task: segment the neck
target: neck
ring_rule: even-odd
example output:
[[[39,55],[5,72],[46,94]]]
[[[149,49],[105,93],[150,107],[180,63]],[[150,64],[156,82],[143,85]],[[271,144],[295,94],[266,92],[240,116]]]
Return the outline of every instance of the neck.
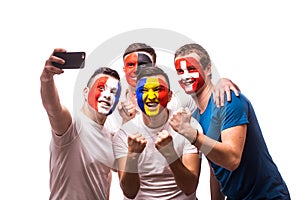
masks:
[[[164,109],[162,112],[155,116],[149,117],[151,116],[149,116],[144,113],[143,114],[143,120],[146,126],[150,128],[156,128],[160,127],[166,123],[169,117],[169,113],[168,109]]]
[[[88,105],[87,102],[85,102],[81,109],[81,110],[86,116],[100,125],[102,125],[103,126],[106,120],[107,116],[104,115],[99,113]]]
[[[192,95],[192,97],[196,103],[198,108],[199,108],[201,114],[202,113],[205,111],[205,110],[208,104],[208,102],[213,91],[214,87],[212,83],[213,82],[209,82],[205,87],[203,90],[197,92],[196,94]]]

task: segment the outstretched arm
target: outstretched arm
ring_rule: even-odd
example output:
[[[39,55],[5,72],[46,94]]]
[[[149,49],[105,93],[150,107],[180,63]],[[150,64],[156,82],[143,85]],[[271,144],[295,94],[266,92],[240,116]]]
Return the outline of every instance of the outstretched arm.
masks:
[[[40,77],[41,85],[41,96],[43,105],[48,115],[49,120],[52,128],[58,135],[62,135],[67,129],[70,125],[72,121],[71,116],[69,112],[65,107],[60,104],[59,95],[56,88],[54,80],[54,75],[63,73],[63,70],[55,67],[52,64],[52,62],[55,62],[63,64],[64,60],[54,56],[52,53],[48,60],[46,61],[45,66]],[[55,49],[53,53],[56,52],[65,52],[65,49]]]
[[[226,92],[227,101],[231,101],[231,95],[230,91],[233,91],[237,97],[238,95],[239,97],[239,92],[240,90],[238,86],[229,79],[227,78],[221,78],[216,84],[213,91],[213,95],[215,104],[219,107],[222,106],[224,106],[225,102],[225,94]]]

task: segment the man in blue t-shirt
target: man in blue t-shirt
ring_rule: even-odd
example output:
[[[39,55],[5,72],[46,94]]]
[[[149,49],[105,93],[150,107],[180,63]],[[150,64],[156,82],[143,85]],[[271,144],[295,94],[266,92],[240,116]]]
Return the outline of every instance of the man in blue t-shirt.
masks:
[[[224,194],[229,200],[234,199],[290,199],[289,191],[286,185],[270,155],[257,120],[254,110],[249,100],[242,93],[238,96],[232,95],[231,102],[225,101],[225,106],[221,107],[217,107],[214,103],[212,94],[214,86],[211,80],[211,62],[208,54],[204,48],[197,44],[186,44],[178,49],[175,54],[175,66],[179,79],[179,83],[186,93],[191,95],[199,108],[193,113],[193,117],[197,119],[203,128],[203,133],[199,132],[191,127],[188,122],[192,114],[185,109],[180,110],[170,119],[170,123],[175,130],[186,137],[189,140],[205,154],[211,167],[211,194],[212,198],[224,199]]]

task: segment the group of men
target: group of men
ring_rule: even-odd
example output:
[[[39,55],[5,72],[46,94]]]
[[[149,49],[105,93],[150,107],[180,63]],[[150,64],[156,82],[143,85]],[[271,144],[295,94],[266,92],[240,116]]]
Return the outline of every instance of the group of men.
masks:
[[[186,94],[184,100],[172,92],[168,75],[162,68],[156,64],[156,53],[152,47],[143,43],[135,43],[128,46],[123,56],[125,76],[128,86],[121,85],[119,73],[112,68],[104,67],[97,69],[87,82],[86,86],[83,90],[84,101],[80,111],[75,117],[60,102],[53,75],[61,75],[64,71],[54,66],[53,62],[63,64],[64,60],[53,55],[54,52],[65,52],[65,49],[55,49],[47,61],[40,78],[41,82],[41,97],[52,128],[52,136],[50,156],[50,199],[109,199],[111,176],[114,170],[118,173],[121,187],[125,199],[180,199],[201,199],[201,196],[195,197],[201,170],[201,154],[205,155],[210,164],[211,199],[290,199],[289,191],[269,153],[253,109],[250,102],[239,90],[237,86],[227,79],[223,79],[227,84],[216,87],[212,82],[211,60],[206,50],[201,46],[195,43],[183,45],[175,52],[173,64],[178,76],[178,82]],[[108,118],[114,111],[116,107],[123,120],[122,126],[116,131],[114,122]],[[214,94],[218,88],[225,89],[227,94],[219,97],[227,99],[224,104],[220,106],[215,103]],[[122,89],[126,89],[127,102],[118,102]]]

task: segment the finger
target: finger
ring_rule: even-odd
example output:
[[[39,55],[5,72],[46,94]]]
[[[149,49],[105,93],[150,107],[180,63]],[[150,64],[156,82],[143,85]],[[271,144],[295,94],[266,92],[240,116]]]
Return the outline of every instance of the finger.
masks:
[[[226,93],[227,101],[230,102],[231,100],[231,92],[228,86],[224,86],[226,87],[224,88]],[[224,102],[225,104],[225,99]],[[225,98],[224,96],[223,98]]]
[[[225,92],[223,88],[221,89],[220,90],[220,96],[219,94],[220,104],[222,106],[224,106]],[[226,87],[226,86],[225,85],[225,87]]]
[[[214,89],[213,92],[214,99],[214,103],[215,103],[217,107],[220,107],[220,93],[219,92],[221,91]]]
[[[235,95],[238,96],[239,96],[239,93],[240,89],[236,86],[237,87],[231,86],[230,88],[233,92],[234,90]]]

